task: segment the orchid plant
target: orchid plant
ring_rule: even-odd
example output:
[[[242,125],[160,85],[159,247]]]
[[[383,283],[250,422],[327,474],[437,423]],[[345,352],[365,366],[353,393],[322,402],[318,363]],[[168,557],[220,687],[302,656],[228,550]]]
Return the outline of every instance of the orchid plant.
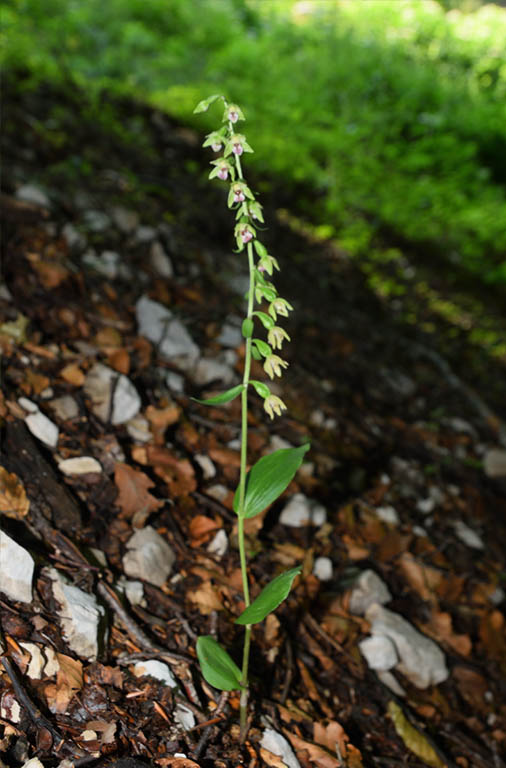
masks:
[[[261,513],[283,493],[295,475],[310,445],[306,444],[298,448],[281,449],[263,457],[247,472],[248,438],[248,394],[252,388],[263,401],[263,407],[271,419],[287,410],[284,401],[271,391],[267,383],[250,378],[252,358],[263,362],[263,369],[271,381],[280,376],[289,364],[277,354],[284,342],[291,340],[286,332],[278,323],[280,317],[286,317],[293,308],[287,300],[281,297],[271,279],[275,270],[279,270],[278,262],[267,250],[258,237],[259,224],[264,224],[262,207],[244,178],[241,161],[243,154],[253,152],[244,135],[236,131],[236,124],[245,119],[242,110],[219,95],[214,95],[198,103],[194,113],[206,112],[213,102],[221,100],[224,106],[222,127],[206,136],[203,146],[222,155],[211,162],[213,168],[209,176],[229,184],[228,207],[235,212],[235,237],[238,253],[246,254],[249,273],[249,289],[246,295],[247,309],[242,325],[242,334],[245,340],[244,370],[242,383],[216,396],[198,402],[208,405],[221,405],[241,396],[241,440],[239,484],[234,497],[234,510],[238,518],[238,542],[245,609],[234,622],[245,627],[242,664],[241,669],[224,648],[210,635],[198,637],[196,650],[202,673],[208,683],[219,690],[240,690],[240,722],[242,739],[246,732],[248,693],[248,671],[252,625],[262,621],[288,596],[294,580],[301,570],[299,566],[279,575],[270,582],[252,602],[250,595],[244,531],[244,521]],[[267,341],[255,336],[255,322],[267,332]]]

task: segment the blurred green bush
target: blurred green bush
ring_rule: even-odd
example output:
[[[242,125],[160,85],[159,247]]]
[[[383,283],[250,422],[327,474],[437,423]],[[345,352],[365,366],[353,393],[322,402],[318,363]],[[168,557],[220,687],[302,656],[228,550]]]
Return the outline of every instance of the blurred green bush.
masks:
[[[257,154],[256,169],[282,177],[287,189],[301,182],[314,192],[309,217],[316,218],[354,254],[364,254],[378,231],[431,252],[453,268],[479,276],[484,282],[506,284],[506,10],[489,4],[467,14],[454,10],[447,12],[434,0],[308,0],[300,3],[289,0],[5,0],[2,9],[2,69],[28,69],[33,81],[55,79],[85,87],[90,92],[109,90],[140,97],[191,123],[194,103],[219,90],[242,105],[249,119],[247,135]]]

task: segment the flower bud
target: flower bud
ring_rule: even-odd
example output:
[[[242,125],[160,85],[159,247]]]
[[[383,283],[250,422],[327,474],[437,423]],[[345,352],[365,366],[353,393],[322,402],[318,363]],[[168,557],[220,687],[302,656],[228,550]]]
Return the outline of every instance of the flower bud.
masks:
[[[217,142],[211,145],[214,152],[219,152],[222,148],[222,144]]]

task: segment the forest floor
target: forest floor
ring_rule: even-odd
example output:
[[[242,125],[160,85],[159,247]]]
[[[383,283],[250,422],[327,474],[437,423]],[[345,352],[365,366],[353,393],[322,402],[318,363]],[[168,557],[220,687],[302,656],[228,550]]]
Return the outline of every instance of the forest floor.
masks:
[[[212,633],[239,659],[242,633],[232,624],[242,605],[232,497],[238,480],[239,406],[207,408],[190,399],[239,381],[243,349],[234,324],[243,312],[244,264],[231,248],[233,219],[219,184],[205,180],[208,159],[195,133],[160,113],[135,103],[88,103],[82,94],[48,87],[25,91],[18,77],[4,83],[3,278],[0,300],[2,458],[0,493],[2,530],[36,561],[31,595],[15,591],[22,574],[9,575],[0,596],[3,654],[0,670],[0,765],[20,767],[36,756],[44,766],[191,767],[279,766],[328,768],[425,765],[470,768],[501,768],[506,765],[506,502],[505,361],[470,343],[465,324],[457,331],[414,292],[392,301],[373,294],[363,270],[335,245],[304,234],[290,190],[280,190],[272,180],[250,179],[265,206],[265,243],[282,266],[277,285],[296,309],[287,325],[292,341],[285,354],[291,364],[282,381],[288,414],[269,424],[258,400],[251,401],[251,461],[275,447],[311,440],[311,452],[284,497],[251,523],[247,532],[254,595],[278,572],[302,563],[302,574],[286,602],[253,635],[249,733],[243,745],[238,740],[238,695],[221,696],[201,679],[194,648],[197,636]],[[170,309],[198,348],[192,368],[171,357],[139,331],[139,300],[145,297]],[[125,558],[132,535],[147,528],[175,554],[171,572],[155,561],[136,571]],[[279,521],[293,497],[313,518],[301,527]],[[394,660],[373,662],[365,651],[373,626],[375,642]],[[408,300],[425,322],[406,323],[399,306]],[[381,579],[390,596],[363,574],[372,571]],[[486,307],[503,325],[492,293]],[[445,276],[434,274],[440,291]]]

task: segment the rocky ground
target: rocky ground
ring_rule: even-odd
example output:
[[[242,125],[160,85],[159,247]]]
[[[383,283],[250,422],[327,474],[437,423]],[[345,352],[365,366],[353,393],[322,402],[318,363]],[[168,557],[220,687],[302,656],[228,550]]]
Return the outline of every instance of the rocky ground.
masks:
[[[212,633],[239,659],[242,637],[231,622],[242,610],[233,498],[238,476],[239,405],[207,408],[190,399],[239,382],[242,363],[241,321],[245,286],[244,263],[232,250],[232,218],[219,187],[206,181],[206,158],[196,133],[137,103],[87,102],[83,94],[50,88],[24,89],[21,77],[5,82],[4,171],[2,197],[4,263],[0,300],[2,463],[0,469],[2,666],[0,677],[1,766],[72,766],[274,766],[334,768],[368,766],[500,767],[506,765],[506,669],[505,592],[506,497],[505,360],[491,358],[418,303],[417,310],[434,327],[430,334],[404,321],[399,305],[373,294],[362,270],[336,245],[310,236],[290,210],[290,191],[277,189],[275,180],[254,179],[266,206],[266,243],[281,265],[280,289],[296,308],[290,321],[289,370],[281,381],[288,415],[267,424],[260,402],[251,399],[251,461],[271,450],[311,439],[311,452],[282,499],[250,523],[247,533],[254,594],[277,573],[301,563],[304,570],[288,600],[253,633],[250,730],[245,744],[238,743],[238,695],[221,696],[201,679],[194,650],[197,636]]]

